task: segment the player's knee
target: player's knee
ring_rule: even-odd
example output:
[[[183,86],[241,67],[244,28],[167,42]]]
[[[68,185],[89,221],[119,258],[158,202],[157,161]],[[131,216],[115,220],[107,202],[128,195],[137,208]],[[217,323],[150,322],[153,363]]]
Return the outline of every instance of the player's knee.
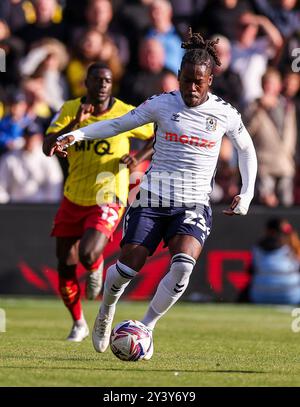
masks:
[[[88,270],[89,270],[98,259],[101,253],[102,252],[100,252],[96,250],[88,250],[84,248],[80,248],[79,251],[79,259],[83,266]]]
[[[119,258],[119,262],[129,267],[137,272],[141,271],[140,270],[144,265],[146,261],[148,254],[147,249],[142,246],[137,247],[132,249],[133,248],[129,248],[129,249],[124,246],[122,249],[121,254]]]
[[[189,280],[189,278],[192,272],[196,262],[194,258],[190,256],[183,253],[179,253],[179,254],[174,255],[171,260],[171,265],[170,272],[175,278],[178,283],[182,283]]]

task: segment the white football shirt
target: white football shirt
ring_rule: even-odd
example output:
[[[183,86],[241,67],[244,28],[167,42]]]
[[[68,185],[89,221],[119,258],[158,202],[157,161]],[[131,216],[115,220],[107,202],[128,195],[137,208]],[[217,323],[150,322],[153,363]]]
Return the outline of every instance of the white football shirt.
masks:
[[[213,180],[223,135],[226,134],[231,140],[238,151],[240,172],[242,177],[241,203],[243,207],[247,209],[253,196],[257,167],[256,155],[250,135],[243,125],[240,114],[229,104],[217,96],[209,93],[207,101],[195,107],[188,107],[184,102],[179,91],[175,91],[151,97],[138,107],[127,114],[116,119],[98,122],[66,134],[75,136],[75,141],[86,139],[103,138],[110,137],[150,122],[155,122],[155,135],[154,152],[150,167],[142,181],[141,188],[146,189],[165,198],[179,203],[199,203],[208,204],[213,185]]]

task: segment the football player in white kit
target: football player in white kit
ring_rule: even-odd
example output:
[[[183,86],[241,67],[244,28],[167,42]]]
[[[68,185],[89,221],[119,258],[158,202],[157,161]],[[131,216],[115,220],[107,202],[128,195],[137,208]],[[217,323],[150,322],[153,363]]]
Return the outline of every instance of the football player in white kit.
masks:
[[[142,321],[152,332],[157,322],[183,294],[188,284],[190,276],[211,228],[211,211],[209,203],[209,195],[212,189],[214,176],[222,138],[225,133],[231,140],[237,150],[242,183],[241,193],[234,198],[229,209],[223,212],[227,215],[246,215],[253,196],[257,167],[256,156],[251,137],[243,125],[240,114],[232,106],[208,91],[213,79],[212,71],[215,64],[220,64],[215,48],[216,41],[204,40],[199,33],[190,34],[190,39],[181,46],[186,49],[178,75],[180,90],[152,97],[128,114],[113,120],[102,121],[61,136],[50,152],[66,155],[65,147],[78,141],[110,137],[152,121],[156,129],[153,158],[150,167],[143,179],[139,193],[134,204],[129,207],[124,217],[124,232],[121,244],[122,250],[118,261],[108,269],[104,287],[103,300],[94,324],[93,337],[93,344],[96,351],[103,352],[108,348],[111,328],[117,302],[127,286],[143,266],[148,256],[152,255],[162,239],[168,247],[171,257],[170,269],[161,281]],[[145,356],[146,360],[152,358],[153,346]]]

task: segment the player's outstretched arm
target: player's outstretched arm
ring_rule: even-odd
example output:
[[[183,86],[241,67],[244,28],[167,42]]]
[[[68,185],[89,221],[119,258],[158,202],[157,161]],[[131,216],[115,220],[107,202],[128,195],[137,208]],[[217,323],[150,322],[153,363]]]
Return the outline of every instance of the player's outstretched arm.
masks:
[[[227,134],[232,141],[238,153],[238,158],[239,168],[242,180],[242,184],[241,193],[233,198],[233,200],[229,208],[223,211],[223,213],[230,216],[235,215],[246,215],[248,211],[252,198],[253,200],[257,168],[257,161],[255,149],[250,135],[244,126],[241,120],[240,120],[237,126],[233,130],[228,132]]]
[[[128,131],[145,124],[154,121],[152,114],[141,106],[139,108],[135,109],[124,115],[116,119],[99,121],[90,125],[62,135],[58,137],[57,141],[53,147],[52,154],[58,151],[65,151],[65,149],[76,142],[83,140],[103,139],[115,136],[121,133]]]

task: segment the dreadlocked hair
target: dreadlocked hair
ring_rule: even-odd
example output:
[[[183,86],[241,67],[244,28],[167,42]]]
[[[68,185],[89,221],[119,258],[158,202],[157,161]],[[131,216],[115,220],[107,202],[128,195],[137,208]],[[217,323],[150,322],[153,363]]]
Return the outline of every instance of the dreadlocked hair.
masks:
[[[192,33],[192,29],[189,27],[189,37],[188,41],[182,43],[181,47],[187,50],[182,58],[181,67],[187,62],[200,65],[205,65],[212,70],[215,65],[221,66],[221,62],[218,56],[216,48],[216,44],[220,41],[218,38],[214,40],[205,40],[200,33]]]

